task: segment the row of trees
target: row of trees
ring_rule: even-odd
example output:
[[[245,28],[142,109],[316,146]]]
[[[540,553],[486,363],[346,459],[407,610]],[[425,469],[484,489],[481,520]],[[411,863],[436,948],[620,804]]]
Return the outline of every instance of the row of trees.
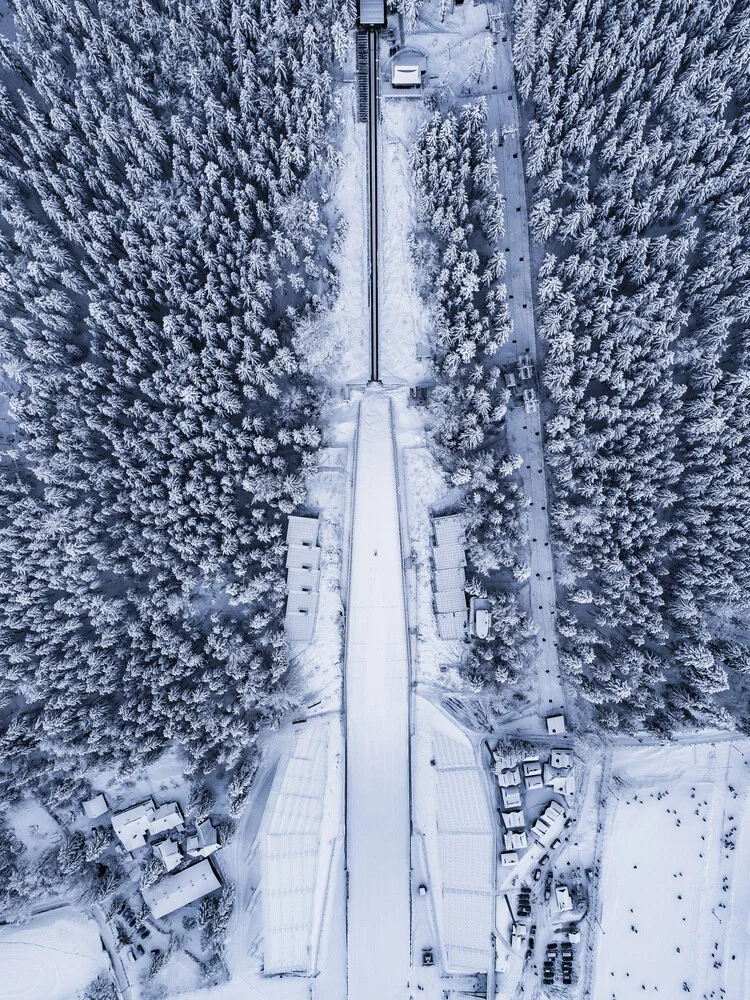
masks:
[[[533,626],[521,611],[513,593],[496,590],[500,570],[520,583],[528,570],[519,562],[518,549],[526,540],[525,499],[514,477],[522,459],[509,455],[503,427],[509,396],[495,355],[512,333],[504,283],[505,257],[496,245],[504,230],[503,206],[497,186],[493,139],[486,131],[487,107],[484,99],[464,106],[459,115],[437,112],[420,128],[411,151],[411,164],[424,232],[411,238],[412,255],[425,280],[425,293],[433,309],[436,339],[432,362],[438,379],[430,399],[438,456],[456,486],[461,487],[470,563],[477,575],[475,595],[491,594],[493,630],[490,642],[475,643],[468,672],[478,686],[490,680],[505,684],[517,678],[532,656]]]
[[[330,239],[318,205],[318,185],[339,162],[328,136],[337,117],[329,66],[345,50],[351,11],[333,0],[103,0],[96,4],[26,0],[11,4],[13,27],[0,37],[0,355],[9,386],[13,443],[0,457],[0,695],[1,778],[7,798],[41,790],[51,803],[74,792],[88,767],[143,764],[173,742],[183,747],[192,771],[241,768],[234,798],[246,795],[243,760],[253,757],[258,726],[274,722],[284,708],[283,539],[286,515],[305,499],[305,476],[318,446],[318,388],[300,371],[292,340],[297,322],[321,307],[338,283],[327,259]]]
[[[607,4],[516,0],[513,53],[518,84],[528,118],[525,167],[533,188],[532,236],[546,248],[538,276],[539,327],[548,344],[544,382],[555,413],[547,424],[547,454],[556,478],[555,523],[562,578],[569,585],[567,608],[559,623],[566,642],[563,661],[608,725],[649,725],[667,733],[683,723],[746,724],[743,705],[750,655],[744,618],[750,599],[750,479],[750,349],[746,330],[750,307],[750,122],[748,118],[749,8],[739,2],[684,3],[679,0],[611,0]],[[721,621],[731,612],[740,617],[733,636]]]

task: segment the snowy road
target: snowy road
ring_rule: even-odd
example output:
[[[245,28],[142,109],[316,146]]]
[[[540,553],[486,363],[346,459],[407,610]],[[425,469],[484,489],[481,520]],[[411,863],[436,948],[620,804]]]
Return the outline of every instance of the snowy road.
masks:
[[[348,892],[347,921],[348,975],[348,1000],[407,1000],[410,965],[410,895],[409,676],[390,399],[382,391],[370,390],[360,403],[345,671],[346,701],[346,813]]]

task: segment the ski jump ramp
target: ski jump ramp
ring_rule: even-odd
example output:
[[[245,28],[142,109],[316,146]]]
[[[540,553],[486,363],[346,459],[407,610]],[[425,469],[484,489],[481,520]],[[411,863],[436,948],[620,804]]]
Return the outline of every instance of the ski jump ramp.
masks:
[[[346,812],[348,889],[347,912],[347,958],[348,1000],[408,1000],[410,965],[410,845],[409,672],[391,408],[387,394],[371,389],[360,401],[345,669],[346,701]]]

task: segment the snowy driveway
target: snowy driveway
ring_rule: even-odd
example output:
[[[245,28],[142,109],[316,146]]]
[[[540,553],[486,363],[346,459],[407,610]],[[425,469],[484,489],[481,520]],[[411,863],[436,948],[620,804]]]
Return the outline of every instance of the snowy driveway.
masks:
[[[390,400],[386,394],[377,390],[366,393],[360,404],[345,672],[346,696],[346,771],[348,1000],[407,1000],[410,964],[410,806],[409,783],[409,676]]]

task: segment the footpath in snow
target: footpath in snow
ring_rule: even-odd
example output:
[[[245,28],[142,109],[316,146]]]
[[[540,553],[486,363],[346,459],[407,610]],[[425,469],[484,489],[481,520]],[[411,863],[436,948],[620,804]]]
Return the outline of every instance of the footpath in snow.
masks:
[[[409,675],[390,398],[380,390],[370,390],[360,402],[345,673],[347,753],[346,802],[348,892],[347,930],[348,946],[348,1000],[407,1000],[410,965],[410,812],[409,789]]]

